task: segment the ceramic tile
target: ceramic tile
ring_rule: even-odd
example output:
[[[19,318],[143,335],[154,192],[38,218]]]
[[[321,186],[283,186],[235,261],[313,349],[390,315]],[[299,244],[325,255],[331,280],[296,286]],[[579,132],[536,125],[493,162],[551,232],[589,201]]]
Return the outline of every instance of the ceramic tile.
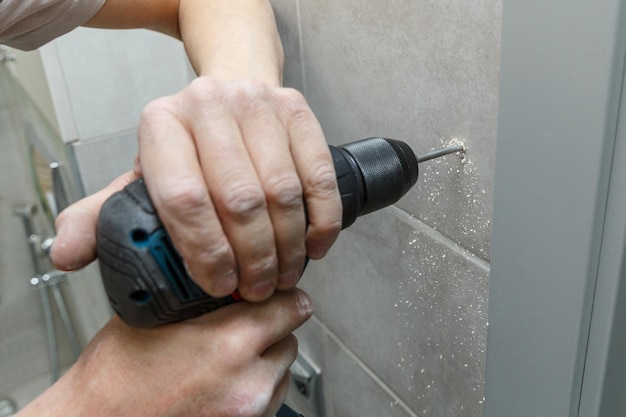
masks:
[[[55,41],[70,103],[78,130],[78,138],[87,139],[108,135],[136,127],[142,110],[150,101],[162,96],[173,94],[187,85],[189,76],[187,60],[181,43],[173,39],[154,32],[141,30],[133,31],[111,31],[80,28]]]
[[[317,314],[326,326],[402,399],[414,410],[426,415],[447,416],[479,416],[482,411],[485,351],[487,328],[487,288],[488,264],[400,210],[393,208],[370,214],[343,232],[328,256],[314,264],[300,285],[314,297]]]
[[[327,378],[332,395],[329,399],[333,409],[333,416],[350,417],[374,416],[397,417],[416,417],[414,413],[392,393],[350,352],[335,339],[329,337]]]
[[[420,186],[397,205],[484,259],[488,259],[493,178],[495,166],[495,144],[500,47],[501,0],[476,0],[457,2],[395,0],[386,2],[322,1],[301,2],[302,29],[306,96],[325,130],[329,142],[337,144],[372,136],[390,137],[407,141],[418,154],[446,145],[453,138],[462,138],[468,146],[468,163],[462,167],[451,157],[435,166],[424,164]]]
[[[75,162],[77,166],[83,189],[86,195],[93,193],[103,188],[119,175],[132,169],[138,148],[135,129],[116,135],[96,140],[82,141],[75,142],[71,144]]]

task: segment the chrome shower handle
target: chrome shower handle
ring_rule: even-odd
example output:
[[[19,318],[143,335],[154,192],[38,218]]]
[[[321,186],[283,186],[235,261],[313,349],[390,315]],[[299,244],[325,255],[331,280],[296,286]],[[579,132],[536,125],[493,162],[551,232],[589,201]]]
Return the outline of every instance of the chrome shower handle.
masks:
[[[58,162],[49,163],[49,167],[51,171],[52,181],[52,190],[55,207],[53,215],[55,217],[72,203],[72,199],[69,191],[68,184],[63,172],[63,165]]]

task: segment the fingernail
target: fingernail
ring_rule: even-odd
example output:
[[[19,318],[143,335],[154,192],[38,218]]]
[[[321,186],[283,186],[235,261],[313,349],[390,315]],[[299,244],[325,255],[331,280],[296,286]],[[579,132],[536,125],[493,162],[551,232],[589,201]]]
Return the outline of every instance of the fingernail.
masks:
[[[59,259],[59,251],[63,252],[66,248],[68,244],[63,241],[58,242],[58,238],[54,243],[49,249],[49,255],[56,267],[65,270],[71,270],[73,266],[66,260],[62,265]]]
[[[307,317],[313,314],[314,310],[314,306],[312,301],[306,293],[302,291],[297,291],[296,294],[297,300],[297,305],[299,310],[303,315],[303,316]]]

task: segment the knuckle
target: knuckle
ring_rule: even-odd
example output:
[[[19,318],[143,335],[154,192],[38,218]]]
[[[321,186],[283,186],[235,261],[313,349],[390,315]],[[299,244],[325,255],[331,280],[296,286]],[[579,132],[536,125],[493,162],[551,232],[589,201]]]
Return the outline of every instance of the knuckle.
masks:
[[[289,252],[287,252],[288,258],[285,260],[292,262],[300,262],[303,260],[306,255],[306,248],[305,250],[304,242],[300,243],[302,244],[294,245],[289,245],[288,250],[289,248]]]
[[[174,100],[170,97],[161,97],[150,102],[145,106],[141,113],[142,119],[149,119],[161,117],[165,113],[169,113],[172,105],[174,104]]]
[[[305,106],[298,106],[292,109],[288,117],[292,126],[297,127],[304,133],[308,134],[313,131],[317,129],[319,125],[315,116],[309,108]]]
[[[192,81],[184,91],[184,92],[191,101],[196,102],[203,102],[209,99],[221,96],[221,91],[220,86],[217,81],[211,78],[205,77],[199,77]]]
[[[266,207],[265,195],[259,184],[241,183],[230,187],[226,190],[222,192],[221,201],[223,207],[230,215],[240,219],[244,219],[248,218]]]
[[[318,236],[322,237],[333,236],[337,235],[341,229],[342,225],[342,220],[340,215],[339,217],[330,219],[324,222],[321,222],[315,225],[316,233],[317,231]]]
[[[272,106],[272,96],[268,87],[265,85],[255,80],[245,80],[240,82],[234,90],[234,101],[237,106],[247,117],[258,118],[265,118],[267,117]]]
[[[197,114],[201,114],[205,117],[213,117],[213,114],[222,111],[226,104],[226,92],[224,86],[219,84],[216,80],[206,77],[202,77],[194,80],[184,91],[181,99],[187,112],[191,112]]]
[[[273,175],[269,180],[266,189],[267,199],[272,203],[286,209],[293,209],[301,207],[303,194],[301,183],[297,177],[293,175]]]
[[[250,355],[250,347],[244,332],[231,332],[227,335],[223,336],[220,340],[219,345],[219,351],[230,352],[228,365],[231,366],[236,365],[239,360],[244,361],[249,359]],[[237,324],[243,329],[248,329],[254,326],[254,321],[251,317],[238,318]]]
[[[235,89],[237,96],[247,101],[250,97],[266,97],[269,91],[268,87],[264,84],[257,80],[251,79],[246,79],[241,81],[237,84],[237,88]]]
[[[298,246],[292,245],[290,245],[288,255],[287,261],[289,261],[293,263],[302,263],[306,255],[306,249],[303,241],[302,243],[297,245]]]
[[[338,234],[341,229],[342,225],[342,221],[341,218],[337,218],[336,220],[329,222],[327,226],[325,227],[321,227],[320,229],[322,233],[322,234],[329,235],[334,235]]]
[[[248,273],[255,276],[264,275],[268,272],[276,270],[278,262],[277,258],[274,253],[270,253],[272,254],[262,256],[260,259],[258,259],[247,266],[246,269]]]
[[[159,188],[158,192],[161,208],[169,212],[178,212],[184,216],[193,215],[204,210],[209,206],[210,200],[206,187],[203,181],[198,178],[189,177],[178,179],[170,185],[166,185]]]
[[[231,248],[228,242],[225,238],[221,239],[216,238],[209,239],[210,244],[206,246],[206,239],[203,237],[201,241],[189,248],[184,255],[185,258],[193,259],[197,263],[214,267],[215,271],[219,269],[224,269],[224,267],[232,262],[232,253]]]
[[[299,109],[308,109],[305,97],[301,92],[293,88],[283,88],[279,90],[279,101],[284,102],[285,107],[293,111],[297,111]]]
[[[176,112],[177,104],[174,98],[170,96],[171,97],[163,97],[152,101],[145,106],[142,111],[140,117],[138,137],[140,142],[148,138],[152,137],[148,134],[152,129],[156,129],[163,124],[164,120],[171,120],[172,118],[176,118]]]
[[[286,118],[295,122],[306,122],[306,124],[317,121],[305,98],[302,93],[295,89],[291,88],[281,88],[279,91],[276,99],[278,106],[282,111]]]
[[[307,248],[310,249],[310,245],[315,241],[317,245],[324,242],[328,243],[333,241],[339,233],[342,227],[342,223],[341,212],[338,217],[331,217],[320,219],[316,222],[311,224],[307,238]]]
[[[238,108],[246,110],[255,109],[270,98],[269,89],[266,85],[256,80],[248,79],[233,81],[221,82],[215,79],[205,77],[196,79],[189,85],[187,93],[190,100],[196,105],[200,104],[205,107],[209,107],[213,105],[229,105],[226,103],[231,103]]]
[[[327,197],[337,192],[338,188],[335,170],[333,164],[326,158],[319,157],[313,164],[314,167],[313,171],[313,175],[307,178],[305,185],[307,196],[312,194],[321,197]]]

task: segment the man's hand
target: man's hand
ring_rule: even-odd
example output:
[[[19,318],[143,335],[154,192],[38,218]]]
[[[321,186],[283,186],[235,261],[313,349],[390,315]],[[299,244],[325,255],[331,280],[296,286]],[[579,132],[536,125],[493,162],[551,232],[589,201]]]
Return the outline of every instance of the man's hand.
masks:
[[[289,368],[297,354],[297,341],[291,333],[312,315],[312,305],[307,295],[299,290],[278,293],[263,303],[237,303],[189,321],[150,329],[133,329],[115,317],[95,336],[78,361],[58,382],[21,412],[18,417],[49,416],[186,417],[190,416],[207,417],[273,417],[286,396],[289,383]]]
[[[95,226],[100,207],[108,196],[139,176],[143,177],[160,218],[186,263],[190,274],[207,293],[220,298],[238,289],[245,300],[258,301],[268,298],[274,290],[293,288],[303,271],[305,254],[314,259],[323,257],[336,238],[341,226],[341,204],[332,160],[320,126],[301,94],[292,89],[272,88],[255,81],[220,81],[200,77],[178,94],[159,99],[148,105],[143,114],[139,129],[140,150],[134,172],[120,177],[104,190],[75,204],[62,213],[57,220],[58,235],[50,256],[59,269],[68,270],[80,268],[95,259]],[[305,215],[305,203],[308,216],[308,230]]]
[[[135,172],[144,177],[150,195],[161,219],[186,263],[191,276],[209,293],[216,296],[225,296],[237,288],[245,299],[256,301],[266,299],[274,290],[291,288],[296,284],[303,270],[305,253],[315,259],[324,256],[335,239],[341,225],[341,207],[333,163],[320,126],[301,94],[292,89],[271,88],[257,81],[219,81],[200,77],[179,94],[152,102],[144,111],[139,131],[140,157]],[[305,202],[309,220],[308,231],[305,216]]]

